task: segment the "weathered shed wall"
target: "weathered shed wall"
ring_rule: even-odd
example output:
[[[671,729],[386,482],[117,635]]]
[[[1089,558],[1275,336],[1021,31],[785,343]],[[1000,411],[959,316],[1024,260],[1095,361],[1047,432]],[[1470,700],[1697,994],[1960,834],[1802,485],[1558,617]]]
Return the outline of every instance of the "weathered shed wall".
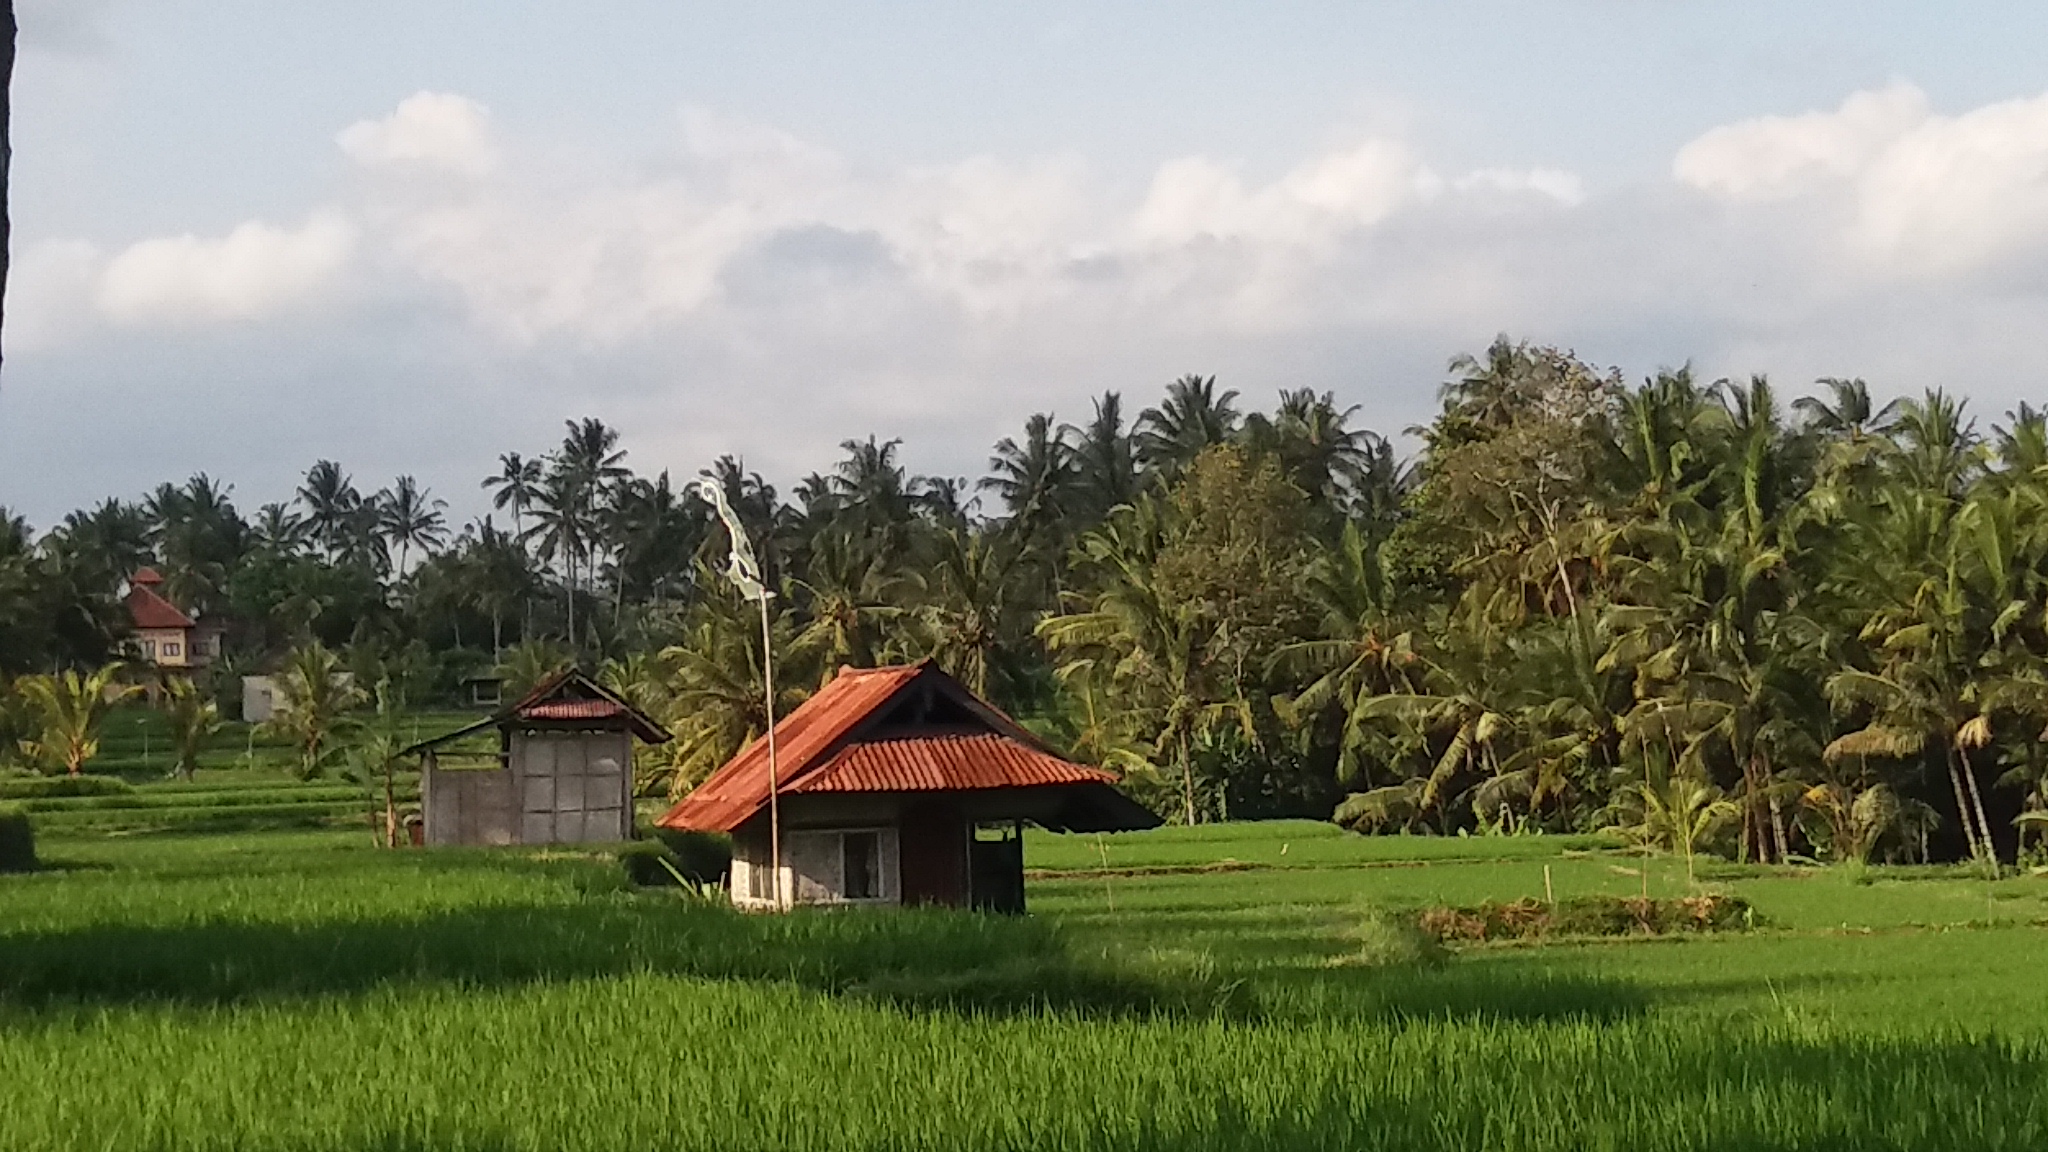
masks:
[[[494,845],[611,842],[631,838],[631,734],[622,731],[513,731],[506,766],[491,768],[447,768],[428,758],[422,782],[425,839],[430,844]]]
[[[630,838],[632,829],[631,784],[631,735],[625,732],[564,732],[538,731],[512,733],[510,764],[520,801],[520,843],[533,844],[621,841]]]
[[[429,757],[422,779],[422,799],[425,839],[428,844],[503,845],[517,843],[511,770],[503,767],[482,769],[440,767]]]

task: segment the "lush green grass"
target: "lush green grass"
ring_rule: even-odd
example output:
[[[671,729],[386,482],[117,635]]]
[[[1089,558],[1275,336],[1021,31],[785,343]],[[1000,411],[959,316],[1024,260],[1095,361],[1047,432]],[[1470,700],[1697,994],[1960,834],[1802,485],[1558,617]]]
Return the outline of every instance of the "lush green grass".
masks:
[[[101,725],[100,753],[87,767],[91,772],[148,781],[167,774],[175,767],[169,724],[163,712],[136,701],[112,709]],[[283,773],[294,764],[295,755],[287,740],[257,725],[227,720],[207,744],[200,757],[200,768]],[[465,726],[484,714],[478,711],[419,710],[405,714],[400,727],[408,741],[435,736]]]
[[[339,1149],[996,1148],[2048,1148],[2048,982],[2040,979],[2048,880],[2026,877],[1990,883],[1943,871],[1808,874],[1722,867],[1706,881],[1755,901],[1767,924],[1739,936],[1480,947],[1438,964],[1389,960],[1380,925],[1391,908],[1542,894],[1545,865],[1557,894],[1685,891],[1683,868],[1549,839],[1363,841],[1299,823],[1106,837],[1111,872],[1093,839],[1031,838],[1031,863],[1068,873],[1033,880],[1031,918],[863,911],[751,917],[625,886],[605,852],[376,852],[363,830],[113,839],[46,835],[44,872],[0,881],[0,1147]],[[1228,857],[1256,867],[1207,873],[1180,870]]]

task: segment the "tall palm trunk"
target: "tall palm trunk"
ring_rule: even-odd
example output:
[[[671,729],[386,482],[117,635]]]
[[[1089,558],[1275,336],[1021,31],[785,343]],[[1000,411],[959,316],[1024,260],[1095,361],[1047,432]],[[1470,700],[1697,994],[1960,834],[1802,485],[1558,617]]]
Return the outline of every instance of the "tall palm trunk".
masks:
[[[384,830],[385,848],[395,848],[398,843],[398,819],[395,798],[393,759],[387,756],[384,766]]]
[[[1192,774],[1192,763],[1187,735],[1184,730],[1179,736],[1179,749],[1183,772],[1184,793],[1186,824],[1191,827],[1197,823],[1197,814]]]
[[[1997,863],[1997,852],[1991,829],[1983,804],[1980,790],[1967,749],[1958,747],[1957,752],[1962,768],[1962,775],[1967,784],[1981,840],[1986,863],[1995,867]]]
[[[1774,793],[1769,796],[1768,802],[1774,843],[1774,862],[1782,863],[1789,857],[1789,843],[1781,805],[1778,796]],[[1762,760],[1762,768],[1765,779],[1769,779],[1771,770],[1767,754],[1758,753]]]
[[[1965,792],[1962,770],[1959,766],[1960,750],[1952,746],[1947,757],[1949,774],[1957,806],[1957,815],[1966,839],[1966,846],[1972,860],[1981,858],[1981,851],[1969,804]]]
[[[576,565],[573,549],[566,554],[566,627],[568,644],[573,651],[576,643],[575,628]]]

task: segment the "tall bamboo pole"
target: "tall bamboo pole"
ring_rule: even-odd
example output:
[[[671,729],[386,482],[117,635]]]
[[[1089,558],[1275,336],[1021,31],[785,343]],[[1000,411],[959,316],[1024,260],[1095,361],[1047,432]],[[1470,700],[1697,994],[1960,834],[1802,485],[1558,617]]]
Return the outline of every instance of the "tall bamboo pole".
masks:
[[[764,696],[770,784],[769,801],[771,824],[771,895],[778,910],[785,908],[781,872],[781,849],[779,814],[779,765],[776,733],[775,694],[772,670],[772,633],[768,608],[768,597],[764,595],[759,600],[762,624]]]

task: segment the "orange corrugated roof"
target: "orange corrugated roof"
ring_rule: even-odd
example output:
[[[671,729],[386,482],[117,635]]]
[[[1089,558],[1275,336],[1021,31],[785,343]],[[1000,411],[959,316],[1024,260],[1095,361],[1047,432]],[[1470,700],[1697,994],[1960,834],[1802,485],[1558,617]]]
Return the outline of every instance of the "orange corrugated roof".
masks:
[[[870,669],[843,669],[832,681],[777,723],[775,730],[781,786],[786,792],[792,781],[842,737],[924,671],[924,664]],[[666,827],[729,831],[753,815],[768,800],[768,741],[756,738],[656,822]]]
[[[138,629],[188,629],[193,627],[193,621],[162,596],[143,583],[132,583],[126,600],[134,626]]]
[[[906,736],[849,743],[815,770],[785,789],[790,792],[904,792],[970,790],[1068,784],[1115,783],[1116,776],[1101,770],[1075,764],[993,732]]]
[[[947,792],[1049,788],[1063,790],[1063,805],[1045,826],[1086,831],[1156,826],[1158,819],[1111,787],[1117,778],[1109,772],[1071,763],[929,661],[914,665],[862,670],[846,669],[776,726],[780,794]],[[665,828],[731,833],[766,808],[769,800],[767,741],[757,739],[656,821]],[[867,724],[922,681],[936,699],[942,696],[955,705],[954,718],[941,727],[872,726]]]

